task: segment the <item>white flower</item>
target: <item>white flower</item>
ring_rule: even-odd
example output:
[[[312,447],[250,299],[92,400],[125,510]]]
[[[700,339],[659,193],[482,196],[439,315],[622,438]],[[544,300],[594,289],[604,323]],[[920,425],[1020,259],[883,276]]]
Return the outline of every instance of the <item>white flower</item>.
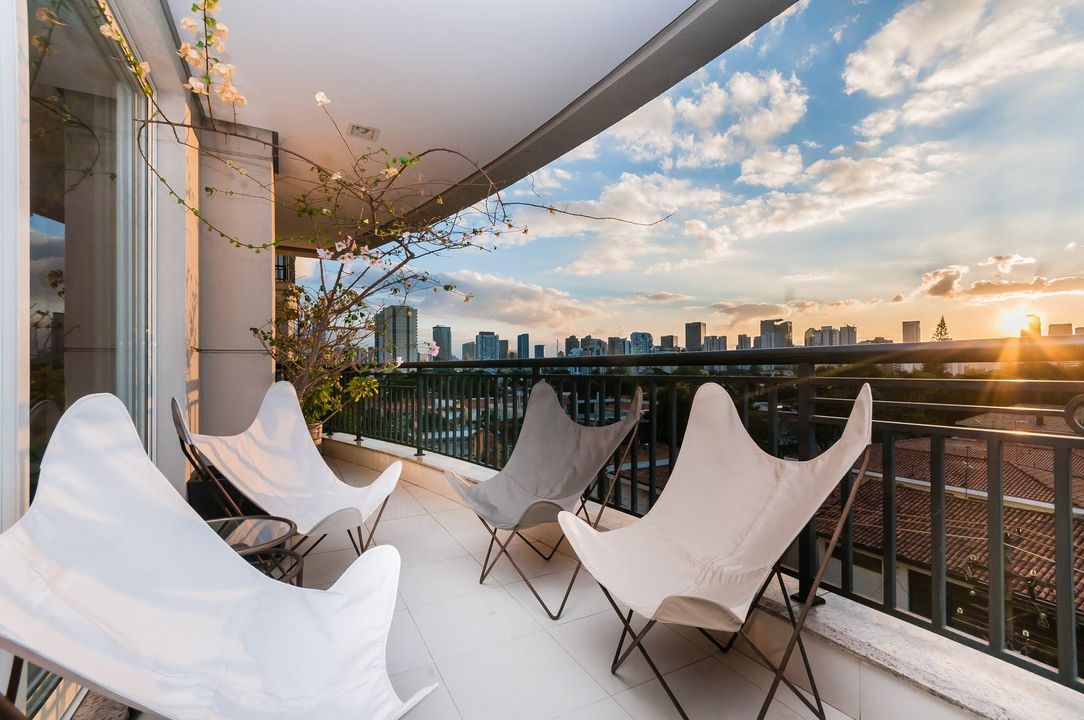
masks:
[[[396,357],[395,361],[395,365],[396,367],[400,367],[403,363],[403,358],[401,357]]]
[[[337,252],[341,252],[347,249],[350,245],[345,241],[340,241],[335,243],[335,248]]]
[[[232,64],[221,62],[216,62],[211,68],[211,72],[219,76],[222,81],[227,81],[235,74],[235,68]]]
[[[343,263],[347,263],[353,261],[355,258],[355,254],[348,252],[339,256],[339,261]]]
[[[49,24],[59,26],[64,26],[67,24],[60,20],[60,19],[55,12],[48,8],[42,7],[36,11],[35,16],[38,21]]]
[[[321,212],[325,215],[330,215],[331,213],[331,211],[327,208],[322,208]]]
[[[179,23],[179,27],[184,30],[194,33],[199,32],[199,25],[192,17],[184,17]]]
[[[322,107],[328,105],[331,101],[323,91],[318,91],[314,96],[314,98],[318,107]]]
[[[182,86],[188,89],[195,94],[207,94],[207,89],[203,81],[195,77],[189,77],[189,81]]]
[[[138,77],[144,78],[150,75],[150,67],[149,62],[143,61],[133,68],[133,73]]]
[[[325,248],[318,248],[316,251],[317,256],[322,260],[331,260],[333,256],[332,252]]]
[[[204,56],[202,52],[190,44],[186,42],[181,44],[176,54],[187,63],[194,68],[202,68],[204,65]]]
[[[122,38],[117,28],[110,22],[101,25],[99,29],[101,34],[105,37],[119,42]]]
[[[340,172],[336,171],[335,173],[330,176],[330,181],[334,182],[338,182],[344,180],[344,175]]]
[[[215,27],[211,40],[216,51],[220,53],[225,51],[225,41],[228,36],[229,31],[227,25],[219,23]]]
[[[227,80],[221,86],[218,91],[219,96],[222,101],[228,103],[243,107],[247,104],[247,100],[236,87]]]
[[[394,167],[388,167],[381,171],[382,175],[389,179],[396,177],[400,172],[398,168]]]

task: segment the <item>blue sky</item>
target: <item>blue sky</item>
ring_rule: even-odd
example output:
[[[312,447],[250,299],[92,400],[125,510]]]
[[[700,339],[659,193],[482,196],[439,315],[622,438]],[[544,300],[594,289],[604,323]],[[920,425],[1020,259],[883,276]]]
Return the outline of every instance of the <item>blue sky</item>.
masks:
[[[793,321],[797,337],[810,326],[858,324],[860,339],[883,335],[899,340],[901,320],[921,319],[926,339],[943,313],[955,338],[1010,334],[1025,312],[1038,312],[1045,322],[1084,324],[1084,10],[1079,0],[926,0],[910,1],[806,0],[595,139],[505,192],[507,199],[526,199],[582,212],[648,221],[673,213],[668,222],[649,228],[581,220],[523,208],[514,217],[531,232],[506,239],[495,252],[455,252],[428,264],[476,297],[469,303],[433,296],[419,302],[422,334],[436,323],[452,325],[454,353],[481,328],[509,337],[525,330],[549,349],[566,334],[625,335],[633,331],[680,335],[685,321],[705,321],[711,334],[752,333],[759,318],[784,317]]]

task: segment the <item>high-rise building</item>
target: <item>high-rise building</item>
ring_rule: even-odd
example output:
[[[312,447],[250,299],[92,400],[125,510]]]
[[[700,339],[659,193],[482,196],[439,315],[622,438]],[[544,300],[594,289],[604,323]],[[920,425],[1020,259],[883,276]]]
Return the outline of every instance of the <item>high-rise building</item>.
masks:
[[[746,334],[739,334],[737,337],[737,343],[736,350],[748,350],[752,348],[752,342],[750,336]]]
[[[769,349],[789,347],[793,346],[791,322],[776,318],[777,319],[760,320],[759,348],[764,349]]]
[[[1084,335],[1084,327],[1076,327],[1074,333],[1075,335],[1080,336]]]
[[[912,321],[903,321],[902,326],[902,341],[905,343],[914,343],[921,342],[921,334],[920,321],[914,320]]]
[[[517,336],[517,350],[516,354],[517,358],[524,359],[530,358],[531,356],[530,338],[528,333],[524,333]]]
[[[432,334],[433,342],[436,343],[439,349],[437,356],[432,359],[443,361],[452,359],[451,344],[452,344],[451,335],[451,329],[449,326],[437,325],[432,328]]]
[[[1073,334],[1073,327],[1071,323],[1052,323],[1048,325],[1048,336],[1065,336]]]
[[[417,332],[417,309],[404,305],[384,306],[377,314],[374,325],[374,347],[378,361],[384,363],[394,363],[399,357],[405,362],[417,362],[419,358]]]
[[[660,338],[660,348],[664,351],[673,351],[677,349],[678,337],[673,335],[665,335]]]
[[[839,328],[839,345],[853,345],[857,344],[857,327],[852,325],[844,325]]]
[[[704,339],[706,335],[706,324],[702,322],[689,322],[685,324],[685,348],[687,352],[703,351],[704,347]]]
[[[534,344],[534,359],[541,359],[545,357],[545,344]]]
[[[653,337],[651,333],[643,332],[634,332],[630,334],[631,354],[647,354],[652,351],[653,341]]]
[[[500,356],[500,340],[496,333],[489,331],[481,331],[476,336],[475,360],[497,360]]]
[[[810,327],[803,333],[803,343],[806,347],[818,345],[818,341],[820,338],[820,331],[814,328]]]
[[[728,340],[726,336],[721,336],[709,335],[704,338],[703,350],[707,351],[716,352],[727,351]]]
[[[626,338],[615,336],[610,336],[607,341],[607,355],[623,355],[630,354],[630,341]]]
[[[504,339],[499,339],[499,359],[508,359],[510,351],[510,345],[508,340]]]
[[[566,357],[572,355],[572,351],[581,347],[580,339],[575,335],[571,335],[565,339],[564,346],[564,353]]]
[[[462,344],[462,360],[467,361],[476,359],[476,343],[472,341],[473,342],[467,342]]]
[[[601,339],[593,338],[589,335],[582,337],[580,344],[581,356],[601,356],[607,354],[607,342]]]
[[[1041,336],[1041,319],[1036,315],[1030,314],[1026,316],[1026,324],[1020,331],[1020,337],[1037,337]]]

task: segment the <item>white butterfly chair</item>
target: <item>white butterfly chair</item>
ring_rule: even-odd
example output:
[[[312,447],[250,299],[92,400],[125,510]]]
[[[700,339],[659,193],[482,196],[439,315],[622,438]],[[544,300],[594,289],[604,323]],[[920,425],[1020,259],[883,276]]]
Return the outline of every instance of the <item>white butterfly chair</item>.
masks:
[[[590,519],[586,505],[588,490],[597,482],[599,473],[612,458],[624,439],[630,440],[605,489],[601,506],[591,525],[596,527],[634,441],[634,434],[642,412],[642,391],[637,388],[625,417],[609,425],[598,427],[579,425],[566,414],[553,388],[547,382],[537,382],[532,388],[519,437],[511,455],[501,471],[485,482],[470,484],[451,471],[446,472],[450,484],[477,515],[492,537],[480,578],[482,584],[502,555],[508,559],[551,619],[557,620],[563,611],[581,566],[577,565],[557,612],[551,611],[508,550],[513,537],[518,536],[546,561],[550,560],[564,539],[563,535],[548,554],[543,553],[520,532],[541,524],[555,522],[562,511],[582,512]],[[510,531],[504,543],[497,537],[497,530]],[[495,544],[498,548],[498,554],[489,562]]]
[[[355,561],[329,591],[304,589],[267,578],[224,543],[185,502],[148,458],[124,406],[112,395],[91,395],[76,401],[61,418],[45,454],[35,501],[25,516],[0,537],[0,648],[133,708],[175,719],[259,720],[309,718],[399,718],[433,688],[426,688],[404,703],[392,688],[386,669],[386,645],[395,605],[400,559],[394,547],[378,547]],[[0,704],[0,718],[21,718],[9,698]]]
[[[764,718],[781,680],[820,718],[825,712],[799,635],[867,468],[872,418],[872,399],[868,384],[862,387],[840,439],[816,459],[790,462],[767,454],[748,436],[729,394],[720,384],[704,384],[696,394],[678,459],[663,492],[647,514],[632,525],[601,534],[571,513],[562,512],[558,520],[581,561],[598,582],[624,626],[612,667],[614,674],[634,649],[639,649],[682,716],[688,717],[644,648],[644,637],[658,621],[697,627],[725,652],[730,646],[722,646],[705,629],[743,635],[759,657],[777,673],[758,718]],[[784,552],[864,452],[861,467],[806,600],[796,618],[787,600],[793,630],[778,668],[750,641],[743,628],[774,574],[784,587],[778,563]],[[799,647],[816,703],[810,702],[783,674],[796,643]],[[630,626],[633,612],[648,620],[639,634]],[[630,608],[626,617],[617,606],[619,602]],[[626,635],[631,635],[631,645],[624,647]]]
[[[355,550],[359,555],[369,547],[388,501],[400,475],[402,464],[394,461],[370,486],[354,487],[342,482],[327,465],[313,442],[292,384],[278,381],[269,388],[252,425],[240,435],[215,436],[190,433],[174,398],[174,419],[185,454],[203,478],[212,482],[225,497],[230,497],[216,477],[216,470],[248,499],[267,513],[294,521],[302,538],[295,551],[308,539],[309,544],[302,554],[307,555],[331,532],[345,530]],[[369,536],[364,538],[363,525],[375,514]],[[240,514],[232,498],[227,503]]]

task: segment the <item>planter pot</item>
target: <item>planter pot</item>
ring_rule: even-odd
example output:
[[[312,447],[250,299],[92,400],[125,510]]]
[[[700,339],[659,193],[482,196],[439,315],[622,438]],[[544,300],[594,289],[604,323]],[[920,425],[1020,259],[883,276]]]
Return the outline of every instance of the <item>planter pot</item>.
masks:
[[[314,443],[318,446],[322,445],[323,427],[322,421],[317,423],[312,423],[308,425],[309,431]]]

